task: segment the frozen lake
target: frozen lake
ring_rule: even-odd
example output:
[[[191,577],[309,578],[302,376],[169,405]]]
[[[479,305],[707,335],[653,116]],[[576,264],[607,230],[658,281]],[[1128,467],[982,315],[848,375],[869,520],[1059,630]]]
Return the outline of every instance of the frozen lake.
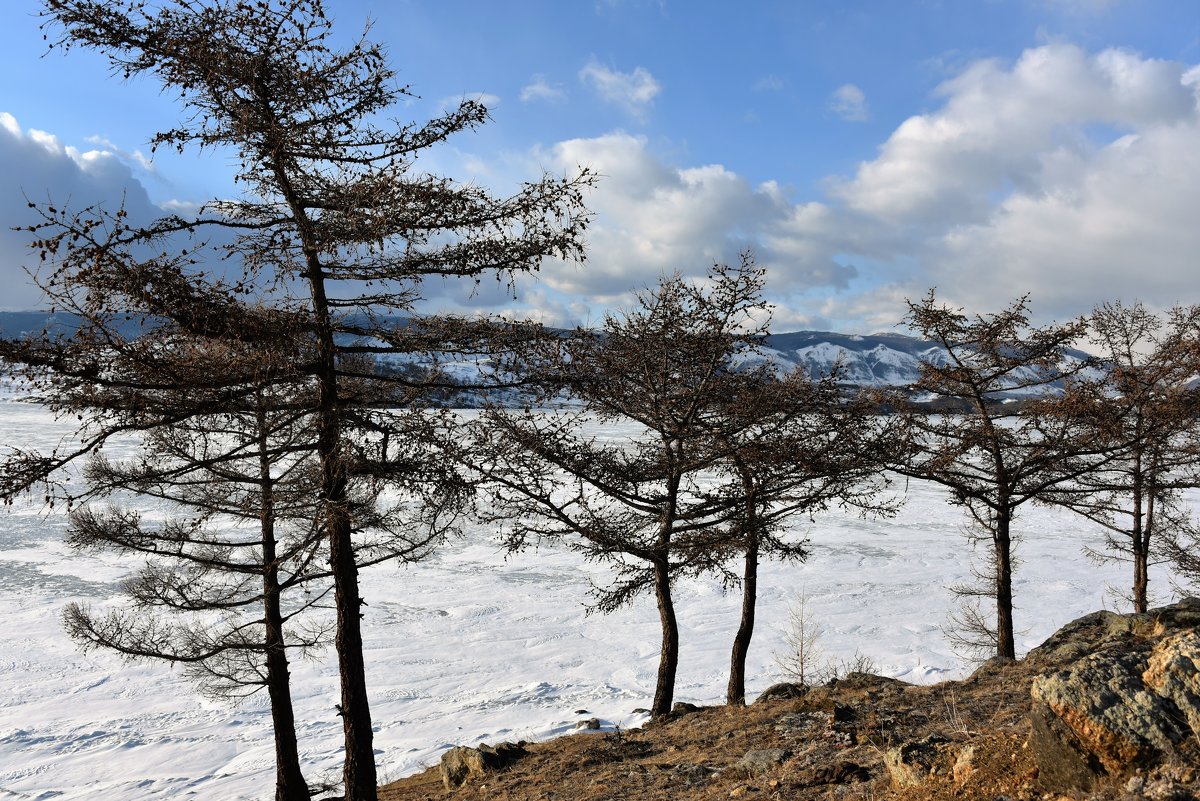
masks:
[[[395,778],[431,765],[448,746],[506,739],[541,739],[572,730],[582,707],[608,724],[638,725],[644,718],[631,710],[650,705],[658,656],[658,622],[649,597],[611,616],[585,615],[588,579],[604,582],[608,571],[562,549],[544,549],[507,557],[485,530],[474,529],[424,563],[409,566],[383,565],[364,571],[366,657],[381,780]],[[74,554],[63,543],[65,521],[60,513],[26,501],[0,515],[0,799],[265,799],[272,796],[273,752],[265,693],[235,707],[201,699],[169,664],[127,664],[111,653],[81,654],[58,625],[61,608],[71,600],[103,604],[138,562]],[[934,486],[915,482],[907,486],[907,503],[895,519],[874,522],[836,513],[794,523],[812,539],[812,554],[804,564],[765,563],[761,572],[758,624],[747,668],[750,696],[781,678],[773,654],[782,648],[790,601],[804,593],[809,613],[825,630],[819,646],[833,659],[864,653],[886,674],[916,683],[958,677],[966,671],[939,631],[955,602],[946,587],[969,579],[970,551],[962,533],[963,514]],[[1060,625],[1082,614],[1114,604],[1105,587],[1129,585],[1125,567],[1094,567],[1080,552],[1084,544],[1100,545],[1098,532],[1067,512],[1031,507],[1020,518],[1015,594],[1019,653],[1036,645]],[[675,699],[704,704],[721,703],[740,597],[724,594],[717,580],[691,580],[677,587],[682,652]],[[336,664],[329,653],[319,660],[292,664],[301,757],[310,781],[340,775],[341,745]],[[49,447],[70,430],[36,405],[0,400],[0,444]],[[1151,574],[1157,601],[1171,597],[1163,574]]]

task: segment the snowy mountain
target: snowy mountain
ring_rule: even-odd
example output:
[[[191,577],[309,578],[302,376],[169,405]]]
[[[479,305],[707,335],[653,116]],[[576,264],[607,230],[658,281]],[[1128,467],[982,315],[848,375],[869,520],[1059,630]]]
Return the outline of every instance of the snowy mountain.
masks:
[[[851,335],[820,331],[802,331],[768,336],[764,344],[763,355],[784,372],[803,366],[814,379],[830,374],[839,361],[844,383],[861,386],[903,386],[911,384],[919,378],[921,361],[940,363],[945,360],[945,352],[934,343],[899,334],[883,333],[868,335]]]
[[[911,385],[919,378],[921,362],[942,363],[946,358],[946,351],[933,342],[896,333],[857,335],[823,331],[800,331],[769,335],[761,348],[761,356],[743,358],[740,364],[755,365],[766,359],[783,374],[801,366],[814,378],[826,377],[839,362],[843,383],[852,386],[875,387]],[[60,314],[51,317],[39,312],[0,312],[0,334],[5,338],[37,333],[46,325],[53,330],[69,330],[76,324],[71,315]],[[477,383],[480,374],[491,372],[488,360],[441,363],[442,371],[466,384]],[[420,367],[420,360],[410,356],[388,359],[396,367]],[[1082,360],[1089,357],[1083,351],[1070,350],[1068,359]]]
[[[846,335],[833,332],[806,331],[768,336],[764,343],[763,357],[783,372],[803,367],[814,379],[829,375],[838,364],[844,384],[863,387],[910,386],[918,380],[922,363],[943,364],[948,358],[946,350],[935,342],[893,333],[879,333],[868,335]],[[1091,358],[1086,352],[1069,348],[1065,353],[1068,366]],[[1012,397],[1027,396],[1045,391],[1039,388],[1012,391]],[[1015,372],[1014,383],[1033,376],[1033,369]]]

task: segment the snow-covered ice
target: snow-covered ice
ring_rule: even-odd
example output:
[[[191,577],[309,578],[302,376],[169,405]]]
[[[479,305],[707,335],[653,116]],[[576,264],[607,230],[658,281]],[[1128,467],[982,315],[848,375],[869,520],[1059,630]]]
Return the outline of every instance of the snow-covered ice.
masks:
[[[579,708],[607,725],[638,726],[653,693],[658,646],[658,618],[648,597],[615,614],[587,616],[584,605],[589,580],[604,582],[608,572],[559,547],[507,557],[484,530],[474,529],[421,564],[380,566],[364,571],[366,657],[381,779],[397,778],[431,764],[452,744],[544,738],[573,730]],[[18,799],[265,799],[271,797],[273,754],[266,697],[254,697],[236,707],[204,700],[166,663],[127,664],[108,652],[81,654],[59,627],[59,612],[68,601],[105,602],[137,562],[72,553],[63,545],[64,519],[30,501],[8,509],[0,521],[0,797]],[[967,668],[951,651],[939,630],[954,602],[946,587],[969,579],[970,551],[961,531],[963,517],[938,489],[915,481],[907,486],[907,504],[895,519],[875,522],[840,513],[794,522],[812,541],[811,557],[804,564],[765,564],[760,579],[759,619],[748,668],[748,691],[753,694],[781,677],[772,654],[781,647],[790,602],[803,592],[809,613],[824,629],[820,645],[831,660],[866,654],[886,674],[917,683],[962,676]],[[1096,568],[1080,553],[1084,543],[1098,544],[1098,534],[1066,512],[1032,507],[1021,516],[1016,582],[1018,650],[1028,650],[1067,620],[1112,603],[1105,584],[1125,588],[1129,580],[1120,566]],[[724,594],[718,580],[685,581],[678,588],[682,651],[676,698],[697,703],[720,703],[740,597]],[[331,653],[292,667],[301,753],[309,779],[336,778],[340,771],[341,726],[334,707],[339,692]],[[0,399],[0,444],[47,447],[71,430],[38,406]],[[1166,579],[1153,575],[1160,600],[1167,599]]]

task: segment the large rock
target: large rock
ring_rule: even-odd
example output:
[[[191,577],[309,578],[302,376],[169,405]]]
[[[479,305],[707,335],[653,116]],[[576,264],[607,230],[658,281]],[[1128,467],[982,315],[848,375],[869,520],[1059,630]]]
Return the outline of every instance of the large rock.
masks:
[[[1200,735],[1200,639],[1194,627],[1200,622],[1200,600],[1187,599],[1181,603],[1141,615],[1119,616],[1101,612],[1073,622],[1031,653],[1031,657],[1061,664],[1075,659],[1064,667],[1035,678],[1032,685],[1031,730],[1030,743],[1038,763],[1040,783],[1049,791],[1090,790],[1102,776],[1120,777],[1177,756],[1180,744]]]
[[[921,785],[929,776],[943,749],[950,742],[944,737],[934,734],[920,740],[910,742],[884,752],[883,758],[884,764],[890,776],[893,786],[900,788],[915,787]]]
[[[460,786],[471,778],[482,776],[490,772],[507,767],[526,753],[523,743],[502,742],[494,747],[482,742],[478,748],[466,746],[456,746],[443,754],[440,764],[440,771],[444,786],[449,790]]]
[[[808,688],[801,684],[784,682],[772,685],[762,692],[755,701],[755,703],[774,700],[802,698],[807,692]]]
[[[1200,733],[1200,633],[1191,630],[1177,633],[1164,638],[1155,645],[1147,661],[1147,667],[1142,676],[1144,685],[1181,712],[1192,733]]]
[[[791,756],[791,752],[785,749],[761,749],[748,751],[743,758],[733,765],[733,769],[748,778],[764,775],[783,762]]]

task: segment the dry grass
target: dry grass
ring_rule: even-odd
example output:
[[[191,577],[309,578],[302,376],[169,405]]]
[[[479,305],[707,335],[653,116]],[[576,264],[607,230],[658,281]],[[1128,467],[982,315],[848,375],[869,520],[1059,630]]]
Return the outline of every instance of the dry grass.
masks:
[[[1026,747],[1029,678],[1017,663],[982,672],[968,681],[920,687],[858,673],[810,691],[801,699],[764,702],[743,708],[711,707],[641,729],[621,732],[584,732],[529,746],[529,755],[504,772],[474,780],[451,792],[444,790],[436,767],[386,786],[380,801],[471,799],[550,801],[573,799],[666,799],[689,801],[736,798],[757,799],[948,799],[1040,798],[1033,783],[1037,771]],[[946,738],[938,747],[933,772],[918,788],[895,787],[883,760],[887,750],[931,735]],[[750,750],[785,749],[790,755],[781,763],[752,777],[734,766]],[[957,780],[952,768],[967,745],[975,748],[969,777],[962,769]]]

